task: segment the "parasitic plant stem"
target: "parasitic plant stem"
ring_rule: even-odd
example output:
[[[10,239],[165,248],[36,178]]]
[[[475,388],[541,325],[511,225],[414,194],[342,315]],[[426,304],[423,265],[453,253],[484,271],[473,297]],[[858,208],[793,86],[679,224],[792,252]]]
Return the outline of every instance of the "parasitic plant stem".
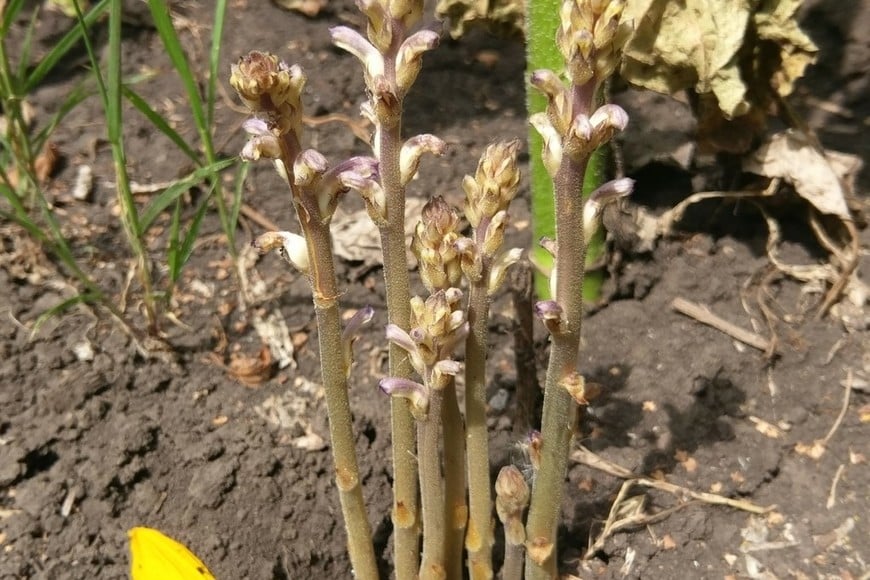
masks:
[[[438,45],[438,35],[431,31],[410,32],[422,16],[423,0],[370,0],[356,3],[367,19],[366,38],[351,28],[341,26],[331,29],[333,43],[351,53],[361,61],[369,97],[363,112],[374,124],[373,152],[379,163],[382,206],[370,203],[369,212],[379,228],[384,262],[384,274],[389,323],[405,331],[409,330],[409,280],[405,244],[405,186],[416,172],[416,167],[403,167],[401,124],[404,96],[416,79],[422,63],[422,54]],[[391,397],[391,414],[394,491],[393,509],[395,572],[397,580],[416,580],[419,568],[419,534],[418,477],[414,421],[408,401],[403,397]],[[412,369],[402,351],[392,344],[389,353],[389,377],[407,380],[412,376]]]
[[[386,220],[379,227],[383,255],[388,321],[408,330],[410,322],[410,287],[405,242],[405,189],[401,182],[399,164],[399,154],[401,146],[401,124],[399,118],[394,125],[382,131],[378,150],[374,152],[380,163],[381,182],[385,195]],[[397,580],[413,580],[417,577],[419,562],[419,536],[418,471],[414,421],[406,399],[391,396],[391,414],[393,477],[393,511],[395,568]],[[392,343],[389,350],[389,376],[411,378],[413,371],[405,353]]]
[[[418,452],[421,489],[421,500],[422,522],[425,532],[423,536],[422,553],[419,578],[423,580],[442,580],[446,578],[446,527],[445,492],[441,469],[441,442],[442,410],[444,397],[442,390],[432,390],[429,399],[429,411],[427,417],[417,422]]]
[[[372,541],[372,534],[364,503],[353,432],[353,420],[349,403],[347,380],[351,356],[334,356],[339,353],[349,354],[350,347],[342,332],[332,241],[329,225],[340,195],[352,187],[372,186],[375,164],[372,159],[352,158],[328,171],[326,159],[315,151],[301,149],[301,92],[306,80],[300,66],[289,67],[273,55],[253,51],[233,66],[231,83],[251,111],[259,116],[246,122],[245,129],[252,137],[241,153],[247,159],[271,158],[290,188],[297,218],[303,233],[302,237],[286,232],[268,232],[255,240],[254,245],[261,253],[277,247],[289,261],[306,274],[312,291],[318,330],[322,377],[325,393],[335,473],[353,573],[356,578],[374,580],[379,577]]]
[[[469,519],[466,534],[469,573],[472,580],[485,580],[493,577],[491,549],[493,541],[492,532],[492,499],[490,487],[488,436],[486,421],[486,393],[485,372],[487,341],[487,329],[489,301],[485,287],[480,282],[471,285],[469,292],[468,315],[470,330],[466,343],[465,403],[466,421],[466,437],[469,495]]]
[[[486,373],[488,322],[490,297],[496,289],[502,285],[507,267],[520,258],[519,250],[501,251],[510,202],[516,194],[520,177],[517,165],[518,141],[491,144],[481,156],[475,176],[465,176],[463,184],[466,193],[465,214],[473,229],[473,237],[460,243],[462,251],[462,267],[469,284],[469,297],[467,309],[470,331],[466,340],[465,397],[467,458],[469,495],[469,519],[466,534],[469,576],[473,580],[487,580],[493,577],[492,552],[493,539],[492,512],[492,498],[486,417]]]
[[[556,239],[543,244],[553,255],[555,263],[550,280],[551,300],[537,303],[536,310],[551,334],[550,356],[545,387],[538,464],[534,479],[526,528],[526,580],[551,580],[558,577],[556,541],[567,465],[579,404],[585,404],[583,376],[577,371],[583,308],[582,288],[587,247],[603,204],[631,192],[632,180],[618,180],[602,185],[584,201],[582,190],[591,154],[627,126],[628,116],[616,105],[605,105],[595,109],[595,95],[599,86],[615,69],[627,27],[620,22],[626,0],[563,0],[556,42],[566,64],[567,86],[555,72],[546,69],[532,72],[530,83],[547,97],[547,111],[530,116],[530,121],[543,138],[543,163],[553,181]]]

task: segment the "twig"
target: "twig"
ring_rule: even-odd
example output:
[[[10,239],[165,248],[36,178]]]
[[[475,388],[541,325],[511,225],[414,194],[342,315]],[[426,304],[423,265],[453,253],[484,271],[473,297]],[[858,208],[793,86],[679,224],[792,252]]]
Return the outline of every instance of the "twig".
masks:
[[[757,334],[737,326],[715,315],[705,306],[678,297],[673,300],[672,306],[675,310],[696,320],[701,323],[712,327],[724,333],[741,342],[765,352],[770,352],[771,342]]]
[[[826,446],[839,427],[848,409],[853,382],[852,370],[850,367],[847,372],[846,386],[841,410],[837,418],[826,436],[822,439],[821,443]]]
[[[752,513],[759,514],[767,513],[776,506],[763,507],[747,501],[734,499],[711,493],[694,491],[679,485],[636,475],[629,470],[617,464],[611,462],[590,451],[581,445],[571,456],[572,460],[594,468],[619,478],[631,480],[640,485],[660,490],[678,496],[687,496],[703,502],[715,505],[724,505]]]
[[[683,503],[654,514],[648,514],[638,511],[627,516],[617,519],[622,511],[623,502],[629,490],[637,481],[629,480],[624,482],[612,507],[603,529],[584,554],[583,559],[588,560],[604,547],[606,540],[620,530],[632,526],[649,525],[663,520],[678,511],[696,503],[692,501]]]
[[[826,504],[826,508],[829,510],[833,508],[835,504],[836,500],[836,491],[838,483],[845,469],[845,464],[841,464],[838,468],[834,476],[831,486],[828,498]]]

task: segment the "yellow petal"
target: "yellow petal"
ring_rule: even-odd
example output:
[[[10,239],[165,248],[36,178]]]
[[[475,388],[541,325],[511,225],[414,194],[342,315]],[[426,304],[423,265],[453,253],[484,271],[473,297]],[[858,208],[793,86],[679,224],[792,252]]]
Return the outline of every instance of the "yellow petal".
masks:
[[[128,532],[131,556],[131,580],[214,580],[214,576],[210,573],[202,561],[182,544],[154,529],[143,527],[135,527]]]

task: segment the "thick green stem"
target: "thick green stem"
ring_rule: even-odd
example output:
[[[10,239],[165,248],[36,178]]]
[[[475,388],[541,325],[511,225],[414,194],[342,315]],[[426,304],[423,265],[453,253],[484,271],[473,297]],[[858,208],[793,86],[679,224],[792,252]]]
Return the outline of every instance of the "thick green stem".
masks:
[[[465,426],[459,409],[455,385],[452,380],[445,388],[442,415],[443,419],[445,504],[447,527],[446,568],[447,578],[462,578],[464,537],[468,518],[468,506],[466,496],[466,479]]]
[[[559,170],[554,178],[556,214],[556,256],[557,284],[555,300],[561,308],[563,317],[558,329],[553,334],[545,390],[541,432],[542,436],[540,468],[535,476],[527,525],[528,551],[526,562],[526,579],[532,580],[557,578],[556,536],[569,451],[577,415],[577,404],[564,386],[564,381],[577,372],[577,360],[580,342],[583,302],[581,293],[576,290],[582,286],[585,264],[585,243],[584,239],[582,185],[588,162],[588,155],[576,160],[564,154]],[[572,101],[574,115],[588,112],[592,105],[593,83],[573,88]]]
[[[441,469],[441,455],[440,451],[443,398],[443,391],[434,388],[430,393],[428,416],[417,423],[418,435],[418,446],[421,493],[422,520],[424,529],[422,557],[419,576],[420,580],[442,580],[446,578],[445,556],[446,552],[445,492]]]
[[[346,530],[351,563],[355,578],[376,580],[379,576],[372,543],[372,534],[365,507],[359,473],[353,430],[353,422],[348,395],[347,374],[343,356],[329,356],[329,353],[342,353],[342,333],[331,238],[328,226],[313,220],[300,219],[308,245],[311,266],[310,279],[315,303],[318,331],[322,378],[325,392],[336,481]],[[308,205],[306,209],[316,212],[316,205]]]
[[[380,148],[376,153],[379,163],[381,183],[386,199],[386,221],[379,227],[383,254],[388,321],[407,331],[410,325],[410,286],[405,244],[405,189],[401,182],[399,158],[402,143],[400,121],[391,126],[381,128]],[[419,565],[418,472],[416,456],[414,420],[407,399],[394,396],[391,400],[391,420],[394,488],[393,486],[394,504],[393,508],[395,572],[397,580],[417,580]],[[392,343],[389,350],[389,377],[410,378],[413,372],[406,352]]]
[[[489,269],[485,268],[481,279],[471,285],[469,293],[468,311],[469,332],[466,343],[465,384],[466,394],[465,405],[467,428],[466,436],[469,496],[469,518],[466,539],[469,573],[472,580],[486,580],[493,577],[491,548],[493,542],[492,529],[492,496],[489,469],[488,436],[486,421],[486,394],[485,371],[487,347],[487,322],[489,306],[487,287]]]

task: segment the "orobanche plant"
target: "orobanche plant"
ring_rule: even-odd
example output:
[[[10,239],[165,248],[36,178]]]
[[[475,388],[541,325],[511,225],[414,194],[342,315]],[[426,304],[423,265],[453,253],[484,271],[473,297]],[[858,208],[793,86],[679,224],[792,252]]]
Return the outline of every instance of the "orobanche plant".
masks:
[[[525,444],[533,467],[525,473],[513,466],[504,466],[495,482],[491,481],[486,419],[486,338],[490,299],[503,283],[507,269],[521,258],[522,250],[503,248],[511,201],[519,188],[518,140],[493,143],[482,153],[476,172],[462,180],[465,202],[461,213],[437,196],[424,205],[411,245],[427,295],[411,297],[405,242],[405,194],[424,153],[442,154],[446,144],[435,135],[402,136],[404,99],[422,67],[422,55],[438,45],[438,33],[415,29],[423,13],[423,0],[356,0],[367,19],[366,34],[341,26],[331,29],[333,42],[361,60],[367,90],[362,112],[373,124],[372,154],[330,163],[321,153],[304,147],[302,93],[306,78],[302,69],[263,52],[251,52],[232,67],[231,83],[253,115],[244,126],[250,137],[241,155],[248,160],[271,159],[290,189],[300,233],[266,232],[253,243],[262,252],[277,250],[310,282],[317,322],[324,384],[337,485],[355,578],[379,578],[371,530],[363,499],[348,394],[354,338],[374,313],[367,307],[342,326],[330,221],[344,194],[359,193],[381,235],[388,319],[385,336],[391,344],[388,376],[379,381],[381,390],[392,399],[394,574],[398,579],[493,578],[494,511],[503,525],[506,549],[500,567],[504,578],[556,578],[557,569],[556,534],[567,462],[579,404],[585,404],[583,378],[577,366],[583,307],[581,293],[586,243],[604,203],[631,192],[631,179],[607,182],[584,203],[581,188],[590,154],[627,125],[627,114],[615,105],[594,106],[598,87],[616,66],[625,27],[621,22],[623,0],[569,0],[562,3],[556,42],[565,60],[565,74],[544,70],[531,72],[530,82],[548,98],[547,110],[529,119],[544,139],[543,160],[552,180],[557,219],[555,239],[541,242],[556,258],[551,278],[552,299],[536,304],[536,313],[550,332],[550,355],[540,432],[530,433]],[[458,405],[455,377],[464,372],[464,409]]]

